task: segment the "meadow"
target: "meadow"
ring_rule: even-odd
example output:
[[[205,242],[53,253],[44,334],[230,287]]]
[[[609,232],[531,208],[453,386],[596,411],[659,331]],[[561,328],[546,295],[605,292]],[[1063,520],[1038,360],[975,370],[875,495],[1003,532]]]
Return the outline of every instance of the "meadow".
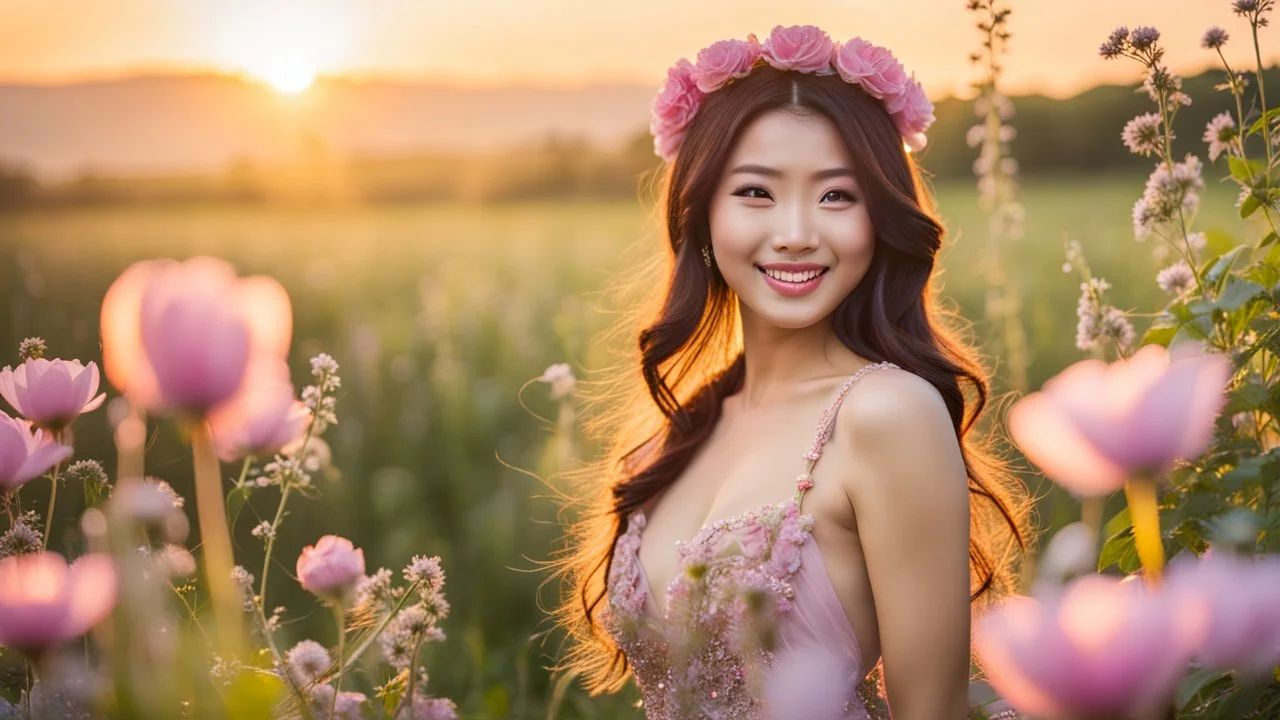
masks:
[[[573,688],[559,694],[544,668],[553,662],[558,642],[538,604],[551,605],[557,591],[539,567],[557,548],[556,462],[548,451],[555,406],[543,384],[526,385],[552,363],[568,362],[584,383],[599,378],[625,349],[603,338],[631,298],[615,290],[637,265],[660,250],[661,236],[647,204],[631,201],[323,207],[232,206],[120,207],[31,210],[0,215],[0,365],[16,363],[18,342],[32,335],[50,340],[50,356],[100,361],[96,324],[101,298],[112,280],[137,258],[210,254],[232,261],[242,273],[268,273],[282,282],[292,298],[295,322],[291,364],[297,377],[305,376],[308,357],[326,351],[342,364],[339,424],[328,433],[337,472],[319,481],[320,497],[295,502],[276,542],[284,559],[325,532],[343,535],[365,549],[370,567],[400,568],[414,553],[442,555],[453,612],[443,626],[450,639],[427,655],[433,692],[456,699],[465,718],[625,717],[633,695],[589,701]],[[1112,282],[1111,302],[1122,308],[1161,307],[1150,245],[1134,242],[1129,213],[1145,178],[1128,174],[1028,179],[1024,185],[1025,236],[1009,250],[1008,265],[1022,291],[1032,389],[1082,355],[1074,346],[1079,275],[1063,271],[1065,241],[1079,240],[1096,274]],[[983,337],[985,219],[972,183],[949,181],[936,187],[939,213],[950,230],[938,280],[943,294]],[[148,452],[147,470],[189,495],[191,473],[179,438],[162,428]],[[1196,229],[1245,236],[1232,203],[1235,193],[1209,179]],[[111,458],[105,414],[94,414],[77,424],[77,448],[84,456]],[[269,508],[260,496],[239,517],[234,538],[250,565],[261,562],[261,544],[247,532]],[[331,640],[332,630],[321,615],[302,618],[283,634]],[[71,528],[82,507],[74,489],[58,499],[59,526]],[[300,605],[305,593],[282,581],[267,604]],[[1045,526],[1060,525],[1071,508],[1048,497],[1041,513]],[[81,550],[74,534],[52,538],[51,546],[71,554]],[[573,454],[589,461],[596,448],[579,444]],[[28,502],[47,492],[47,483],[36,482]]]

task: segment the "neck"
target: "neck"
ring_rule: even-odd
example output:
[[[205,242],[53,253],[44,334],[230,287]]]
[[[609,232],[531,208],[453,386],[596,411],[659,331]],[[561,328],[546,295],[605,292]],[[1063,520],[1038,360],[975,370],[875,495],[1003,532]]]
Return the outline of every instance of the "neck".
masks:
[[[767,323],[740,305],[745,363],[745,370],[742,388],[737,394],[743,407],[756,408],[787,400],[833,377],[846,377],[869,363],[842,344],[826,320],[805,328],[789,329]]]

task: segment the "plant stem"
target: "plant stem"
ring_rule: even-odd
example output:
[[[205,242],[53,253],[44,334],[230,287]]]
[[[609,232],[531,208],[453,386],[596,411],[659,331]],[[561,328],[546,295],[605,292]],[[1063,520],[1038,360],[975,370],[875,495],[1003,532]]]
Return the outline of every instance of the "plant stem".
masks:
[[[412,716],[413,708],[415,704],[414,699],[414,695],[416,688],[416,679],[417,675],[415,671],[418,657],[422,644],[421,637],[415,643],[409,666],[409,681],[406,694],[393,715],[391,720],[398,720],[401,712],[406,706],[410,709],[410,715]]]
[[[232,579],[233,557],[222,487],[220,465],[212,445],[212,440],[206,421],[200,420],[192,425],[192,436],[197,513],[207,577],[221,653],[239,658],[243,633],[239,592]]]
[[[303,716],[308,720],[313,719],[307,696],[296,682],[293,675],[289,670],[280,652],[268,625],[260,598],[254,604],[257,615],[261,625],[263,634],[276,666],[280,669],[299,704],[299,708]]]
[[[64,465],[60,463],[54,466],[54,474],[50,475],[49,479],[52,484],[49,489],[49,510],[45,515],[45,537],[40,538],[40,550],[47,550],[49,547],[49,535],[54,527],[54,503],[58,502],[58,471]]]
[[[268,575],[277,531],[281,522],[291,486],[287,479],[282,486],[280,501],[268,535],[261,576],[259,595],[262,605],[266,605],[266,591]]]
[[[1156,479],[1149,476],[1141,476],[1130,479],[1125,485],[1125,493],[1132,521],[1135,546],[1148,583],[1154,585],[1160,581],[1164,563],[1164,555],[1160,527]]]
[[[1251,22],[1252,37],[1255,54],[1257,83],[1263,121],[1262,131],[1266,153],[1267,165],[1264,177],[1265,186],[1269,189],[1271,185],[1272,155],[1272,144],[1270,122],[1267,118],[1267,104],[1265,96],[1265,86],[1262,73],[1263,69],[1257,32],[1258,26],[1256,17]],[[1272,200],[1268,196],[1268,203]]]
[[[331,717],[336,717],[336,707],[338,695],[341,691],[341,684],[344,673],[341,670],[343,659],[345,643],[345,614],[341,602],[334,601],[333,605],[333,609],[338,628],[338,639],[337,662],[340,669],[338,674],[334,681],[334,692],[330,712]]]

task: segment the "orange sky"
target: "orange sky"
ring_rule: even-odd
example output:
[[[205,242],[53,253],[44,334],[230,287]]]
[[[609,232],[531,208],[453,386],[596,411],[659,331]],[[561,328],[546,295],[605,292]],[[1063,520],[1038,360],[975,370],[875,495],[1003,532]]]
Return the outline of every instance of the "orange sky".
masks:
[[[966,58],[979,39],[964,0],[287,0],[0,0],[0,82],[50,82],[160,70],[211,70],[266,75],[282,72],[451,79],[488,85],[536,81],[573,84],[585,81],[630,80],[658,85],[668,65],[718,38],[766,34],[774,24],[818,23],[839,40],[855,34],[891,48],[933,95],[966,92],[974,73]],[[1130,82],[1137,76],[1136,62],[1098,59],[1096,48],[1114,26],[1151,24],[1161,29],[1169,63],[1179,72],[1192,75],[1216,59],[1197,45],[1204,28],[1219,23],[1231,33],[1229,60],[1246,67],[1253,65],[1246,23],[1229,12],[1230,0],[1026,0],[1013,3],[1013,41],[1005,88],[1014,93],[1037,91],[1061,97],[1103,81]],[[1280,48],[1273,41],[1269,61],[1280,58]],[[1272,39],[1269,27],[1263,31],[1264,44]]]

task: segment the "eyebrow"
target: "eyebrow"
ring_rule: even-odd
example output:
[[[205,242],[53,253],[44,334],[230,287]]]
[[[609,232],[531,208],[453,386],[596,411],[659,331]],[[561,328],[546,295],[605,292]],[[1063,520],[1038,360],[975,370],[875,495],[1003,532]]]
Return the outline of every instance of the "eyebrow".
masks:
[[[757,174],[772,177],[781,177],[782,173],[778,170],[767,166],[750,164],[743,164],[730,171],[730,174]],[[811,175],[813,180],[820,180],[841,177],[855,178],[854,169],[843,167],[817,171]]]

